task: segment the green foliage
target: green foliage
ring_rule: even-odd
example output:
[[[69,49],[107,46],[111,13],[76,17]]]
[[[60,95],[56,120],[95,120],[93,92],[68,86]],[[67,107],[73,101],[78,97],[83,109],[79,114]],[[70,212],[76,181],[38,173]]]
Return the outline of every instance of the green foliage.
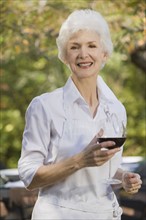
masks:
[[[1,156],[1,161],[8,167],[16,167],[20,156],[22,135],[25,123],[24,119],[26,109],[32,98],[44,92],[51,91],[58,87],[63,86],[69,74],[69,70],[57,59],[57,49],[55,40],[60,26],[69,13],[76,9],[87,8],[92,8],[102,13],[108,22],[110,26],[113,41],[115,49],[113,55],[106,66],[101,73],[106,81],[119,97],[126,107],[128,116],[128,137],[124,151],[124,155],[145,155],[145,91],[145,74],[132,63],[130,59],[130,54],[137,44],[143,43],[144,10],[145,4],[143,0],[124,0],[120,1],[104,0],[40,0],[6,0],[1,0],[0,4],[1,16],[0,20],[1,24],[0,46],[1,48],[1,122],[0,126],[1,132],[1,146],[0,150]]]
[[[146,125],[145,118],[146,102],[145,104],[145,85],[146,81],[145,78],[145,74],[139,69],[134,66],[130,61],[131,60],[122,61],[122,54],[118,53],[114,53],[112,58],[107,65],[103,71],[103,76],[109,85],[114,91],[126,108],[127,112],[128,121],[127,126],[127,140],[124,149],[124,154],[128,156],[129,155],[133,156],[140,155],[145,156]]]

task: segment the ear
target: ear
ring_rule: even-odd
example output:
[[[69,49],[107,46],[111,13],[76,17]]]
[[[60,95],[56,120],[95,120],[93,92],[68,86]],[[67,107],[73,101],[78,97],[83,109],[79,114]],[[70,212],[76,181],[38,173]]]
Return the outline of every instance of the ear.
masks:
[[[62,63],[66,65],[67,65],[67,63],[65,59],[61,59]]]
[[[68,65],[68,63],[66,59],[63,59],[62,62],[66,65]]]
[[[59,57],[60,61],[66,65],[68,64],[67,59],[64,57]]]
[[[103,63],[107,63],[106,62],[108,58],[108,54],[105,52],[103,52]]]
[[[65,51],[61,61],[66,65],[68,65],[68,61],[66,52]]]

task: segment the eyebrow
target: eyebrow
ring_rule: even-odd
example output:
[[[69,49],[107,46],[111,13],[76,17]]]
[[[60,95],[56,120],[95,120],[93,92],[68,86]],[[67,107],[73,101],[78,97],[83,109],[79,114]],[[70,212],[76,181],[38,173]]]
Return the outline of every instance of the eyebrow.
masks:
[[[81,43],[70,41],[70,43],[75,45],[79,45]],[[94,43],[98,43],[95,41],[91,41],[87,42],[87,44]]]

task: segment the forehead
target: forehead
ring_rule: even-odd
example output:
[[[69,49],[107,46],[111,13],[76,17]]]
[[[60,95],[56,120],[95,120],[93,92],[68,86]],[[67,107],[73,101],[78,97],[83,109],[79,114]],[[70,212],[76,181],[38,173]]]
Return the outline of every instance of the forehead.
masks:
[[[80,30],[76,32],[71,35],[68,41],[68,43],[72,43],[77,42],[77,43],[88,42],[96,42],[98,43],[100,39],[98,34],[97,33],[97,32],[90,30]]]

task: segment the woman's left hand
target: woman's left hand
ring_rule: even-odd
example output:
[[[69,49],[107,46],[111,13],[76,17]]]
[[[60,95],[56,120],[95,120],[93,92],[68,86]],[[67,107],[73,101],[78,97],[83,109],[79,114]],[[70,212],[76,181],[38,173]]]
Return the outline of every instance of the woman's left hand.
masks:
[[[124,172],[122,178],[122,185],[126,192],[132,194],[137,193],[141,187],[142,181],[139,174],[130,172]]]

